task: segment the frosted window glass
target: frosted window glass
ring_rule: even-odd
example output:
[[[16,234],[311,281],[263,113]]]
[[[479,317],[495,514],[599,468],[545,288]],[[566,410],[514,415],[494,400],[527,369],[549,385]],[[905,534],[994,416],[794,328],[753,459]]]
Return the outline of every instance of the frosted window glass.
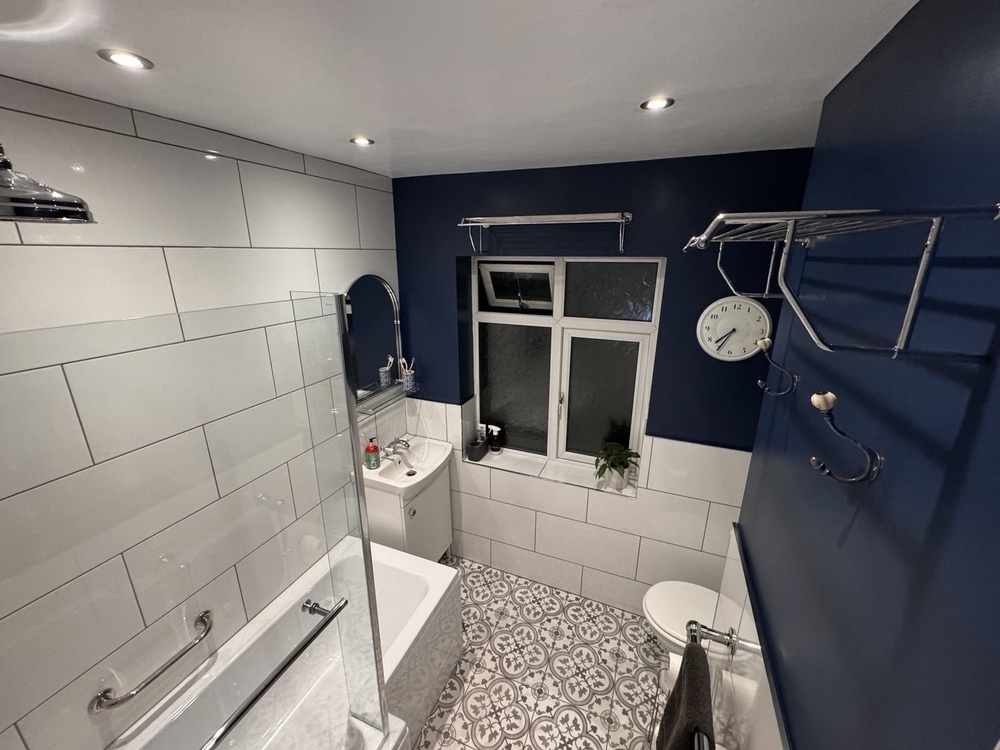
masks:
[[[566,447],[568,451],[588,455],[596,455],[604,442],[614,442],[629,446],[636,373],[638,363],[639,343],[631,341],[620,341],[574,337],[571,344],[570,375],[569,382]]]
[[[648,262],[635,263],[567,262],[566,268],[565,316],[574,317],[645,321],[651,321],[656,287],[657,264]]]
[[[506,432],[506,444],[509,448],[542,454],[546,454],[551,340],[551,328],[541,327],[479,323],[480,359],[480,422],[502,426]]]

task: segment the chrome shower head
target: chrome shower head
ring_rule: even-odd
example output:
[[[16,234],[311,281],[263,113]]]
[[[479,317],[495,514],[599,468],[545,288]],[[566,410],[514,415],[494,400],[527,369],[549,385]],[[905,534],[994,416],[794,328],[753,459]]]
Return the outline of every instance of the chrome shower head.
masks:
[[[0,145],[0,221],[46,222],[59,223],[94,223],[94,218],[86,202],[81,198],[54,190],[21,173],[14,171],[11,163],[4,153],[2,145]]]

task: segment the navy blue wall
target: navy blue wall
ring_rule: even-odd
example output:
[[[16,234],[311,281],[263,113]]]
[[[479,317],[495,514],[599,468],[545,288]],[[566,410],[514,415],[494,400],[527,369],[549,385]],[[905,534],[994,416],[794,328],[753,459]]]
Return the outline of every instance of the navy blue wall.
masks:
[[[663,437],[750,450],[762,398],[755,382],[764,373],[762,357],[740,364],[720,363],[704,354],[693,335],[698,315],[711,300],[729,293],[716,270],[714,252],[681,253],[690,236],[701,233],[719,211],[784,210],[800,208],[810,150],[788,150],[589,166],[410,178],[393,180],[404,350],[416,358],[422,398],[458,404],[473,396],[472,339],[469,292],[471,246],[466,230],[455,226],[463,216],[631,211],[635,218],[626,233],[626,256],[664,256],[668,259],[647,433]],[[569,240],[545,233],[555,244],[523,238],[515,250],[495,248],[491,255],[617,255],[617,236],[607,235],[599,250],[579,234]],[[758,253],[733,253],[731,263],[738,283],[760,284],[767,260]]]
[[[913,343],[924,348],[988,353],[992,359],[981,364],[826,353],[815,348],[790,313],[782,317],[775,354],[803,377],[797,397],[764,402],[741,520],[795,750],[888,748],[991,750],[1000,736],[1000,641],[993,635],[1000,620],[1000,479],[1000,396],[996,359],[1000,349],[1000,225],[988,221],[953,224],[943,235],[940,260],[932,274]],[[906,208],[990,205],[1000,200],[1000,9],[994,0],[923,0],[826,100],[806,193],[806,208]],[[817,250],[802,272],[801,291],[831,335],[848,341],[885,340],[900,318],[922,239],[900,231],[885,242],[862,238]],[[807,463],[814,452],[845,474],[859,467],[858,454],[831,435],[807,400],[810,392],[827,388],[839,394],[838,423],[885,454],[885,473],[870,487],[845,488],[819,475]]]

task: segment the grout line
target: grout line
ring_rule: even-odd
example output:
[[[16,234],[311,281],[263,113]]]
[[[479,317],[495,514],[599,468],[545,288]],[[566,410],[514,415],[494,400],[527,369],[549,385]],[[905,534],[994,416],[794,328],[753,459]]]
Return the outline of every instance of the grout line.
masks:
[[[68,379],[68,376],[65,369],[65,365],[59,365],[64,378],[68,393],[69,393],[74,410],[77,417],[83,439],[92,463],[90,468],[97,465],[91,448],[73,392]]]
[[[24,243],[23,237],[21,233],[20,227],[18,222],[14,222],[14,226],[18,237],[19,242],[23,245]]]
[[[250,619],[248,612],[247,607],[242,589],[242,585],[236,563],[234,563],[231,567],[236,578],[239,594],[241,607],[242,607],[245,620],[249,623]],[[231,568],[227,568],[228,571]]]
[[[205,444],[207,457],[208,456],[215,486],[217,491],[217,498],[220,499],[223,497],[214,465],[214,461],[212,457],[210,446],[207,436],[207,432],[204,425],[201,425],[201,429]],[[208,505],[214,504],[214,502]]]
[[[238,180],[241,194],[241,200],[244,210],[244,214],[248,235],[248,242],[250,247],[253,248],[254,246],[252,235],[250,228],[248,211],[247,207],[244,187],[242,181],[242,172],[240,164],[240,160],[237,159],[236,163]]]
[[[267,353],[268,363],[275,395],[276,398],[278,395],[276,383],[276,378],[274,373],[272,353],[271,354],[269,338],[265,326],[264,331],[264,336]]]
[[[709,520],[710,520],[712,503],[709,501],[709,506],[706,515],[705,524],[700,550],[704,551],[705,540],[707,539],[707,532]]]
[[[147,621],[145,612],[143,610],[142,604],[140,603],[131,572],[124,557],[124,551],[117,556],[121,557],[123,566],[125,570],[141,618],[144,624],[144,629],[148,628],[152,623]]]
[[[314,256],[314,263],[316,274],[316,278],[317,284],[316,286],[318,294],[323,294],[321,279],[318,264],[318,256],[319,248],[311,248]]]
[[[12,726],[14,726],[16,732],[25,748],[29,747],[28,743],[18,723],[16,723]],[[28,715],[26,714],[22,719]]]
[[[360,222],[360,208],[358,194],[358,186],[354,185],[355,193],[356,215],[356,219],[358,231],[358,248],[363,250],[363,245],[362,240]]]
[[[139,139],[138,131],[135,119],[135,110],[131,108],[128,109],[132,125],[133,132],[132,135]]]

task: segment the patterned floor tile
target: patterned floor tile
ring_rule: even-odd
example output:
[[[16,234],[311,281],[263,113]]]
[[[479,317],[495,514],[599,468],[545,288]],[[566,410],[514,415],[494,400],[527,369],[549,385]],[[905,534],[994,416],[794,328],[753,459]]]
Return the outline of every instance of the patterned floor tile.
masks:
[[[661,712],[666,699],[658,684],[658,673],[666,657],[644,619],[603,604],[467,560],[453,557],[441,561],[459,570],[462,580],[464,655],[431,714],[416,747],[425,750],[645,750],[650,727]]]

